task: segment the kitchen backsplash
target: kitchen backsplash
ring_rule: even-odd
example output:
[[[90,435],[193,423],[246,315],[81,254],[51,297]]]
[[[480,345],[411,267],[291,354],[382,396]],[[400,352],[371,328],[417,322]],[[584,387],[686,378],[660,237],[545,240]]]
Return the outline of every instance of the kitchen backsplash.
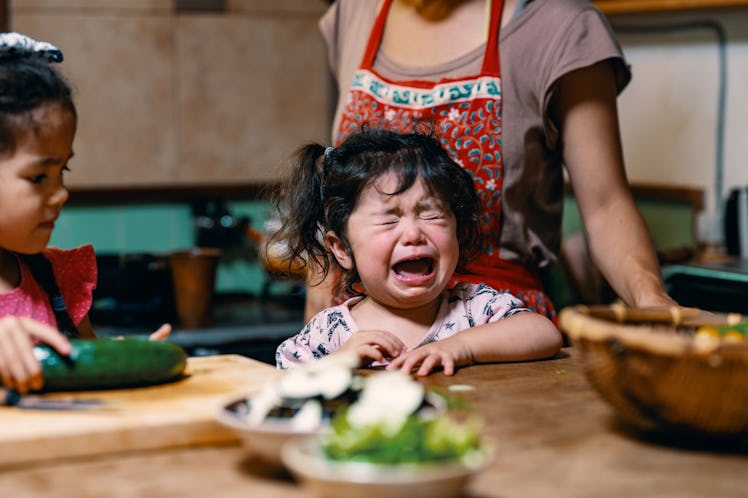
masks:
[[[70,248],[89,243],[93,245],[98,254],[146,253],[163,254],[175,250],[193,247],[195,236],[194,221],[190,204],[143,204],[114,207],[110,206],[72,206],[64,209],[56,225],[50,244],[63,248]],[[216,287],[218,292],[250,292],[259,294],[267,278],[253,251],[248,250],[246,258],[236,257],[236,251],[232,251],[232,258],[228,261],[222,261],[218,271]],[[270,203],[258,201],[228,203],[231,212],[237,217],[246,216],[251,220],[251,226],[257,230],[262,230],[264,221],[270,209]]]

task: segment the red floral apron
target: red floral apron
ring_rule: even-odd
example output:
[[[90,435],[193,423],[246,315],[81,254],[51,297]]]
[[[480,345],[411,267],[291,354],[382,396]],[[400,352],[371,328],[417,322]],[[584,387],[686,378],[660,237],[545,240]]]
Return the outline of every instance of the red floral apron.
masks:
[[[512,292],[528,306],[551,317],[555,316],[553,305],[542,290],[542,284],[536,272],[520,264],[507,261],[499,258],[499,241],[501,228],[502,178],[502,102],[498,42],[503,0],[493,0],[491,7],[489,33],[482,68],[480,74],[464,78],[445,78],[438,81],[392,81],[373,71],[373,64],[380,45],[387,17],[392,0],[385,0],[373,26],[360,68],[355,73],[345,109],[342,114],[336,141],[337,146],[350,134],[359,130],[365,124],[371,127],[382,127],[401,132],[409,132],[424,126],[435,131],[454,160],[460,164],[472,174],[483,208],[482,230],[486,236],[486,242],[481,255],[469,267],[470,274],[455,275],[455,281],[483,282],[498,290]]]

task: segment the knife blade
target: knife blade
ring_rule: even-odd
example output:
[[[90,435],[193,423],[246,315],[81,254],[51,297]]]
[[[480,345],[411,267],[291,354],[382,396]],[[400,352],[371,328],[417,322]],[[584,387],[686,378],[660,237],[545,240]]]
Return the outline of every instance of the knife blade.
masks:
[[[94,410],[108,407],[101,400],[95,399],[83,399],[70,396],[50,398],[35,394],[27,394],[23,395],[14,390],[6,390],[0,389],[0,405],[24,409],[49,410]]]

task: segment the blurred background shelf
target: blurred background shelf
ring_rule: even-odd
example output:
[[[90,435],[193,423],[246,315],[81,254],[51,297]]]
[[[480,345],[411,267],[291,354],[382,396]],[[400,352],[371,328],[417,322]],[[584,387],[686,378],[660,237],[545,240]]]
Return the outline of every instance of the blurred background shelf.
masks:
[[[706,9],[723,8],[744,7],[748,6],[748,0],[596,0],[592,2],[603,12],[607,14],[626,14],[642,12],[653,12],[676,11]]]

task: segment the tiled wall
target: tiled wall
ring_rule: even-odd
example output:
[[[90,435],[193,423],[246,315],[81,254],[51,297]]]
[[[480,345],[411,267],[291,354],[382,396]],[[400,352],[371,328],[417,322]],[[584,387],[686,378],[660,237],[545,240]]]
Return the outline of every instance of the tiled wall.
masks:
[[[142,252],[164,254],[170,251],[192,247],[194,239],[191,208],[186,204],[146,204],[117,207],[66,207],[59,219],[50,244],[58,247],[69,248],[89,243],[93,245],[97,254]],[[260,293],[267,277],[255,258],[250,256],[253,251],[247,251],[248,258],[243,260],[236,258],[220,263],[216,285],[218,291]],[[235,202],[227,205],[235,217],[248,216],[254,229],[261,230],[270,206],[267,202]]]
[[[194,233],[191,209],[189,204],[148,204],[117,207],[66,207],[59,219],[50,244],[67,249],[91,242],[98,254],[142,252],[164,254],[170,251],[192,247],[194,239]],[[688,204],[683,203],[646,200],[639,202],[639,206],[648,224],[656,246],[661,249],[672,249],[690,246],[694,239],[693,226],[693,215]],[[249,250],[245,260],[235,258],[221,263],[217,277],[217,291],[222,292],[248,292],[259,294],[266,279],[266,275]],[[229,209],[235,217],[248,216],[254,229],[261,230],[270,208],[270,203],[258,201],[228,202]],[[565,204],[563,232],[569,234],[583,229],[573,197],[568,196]]]

